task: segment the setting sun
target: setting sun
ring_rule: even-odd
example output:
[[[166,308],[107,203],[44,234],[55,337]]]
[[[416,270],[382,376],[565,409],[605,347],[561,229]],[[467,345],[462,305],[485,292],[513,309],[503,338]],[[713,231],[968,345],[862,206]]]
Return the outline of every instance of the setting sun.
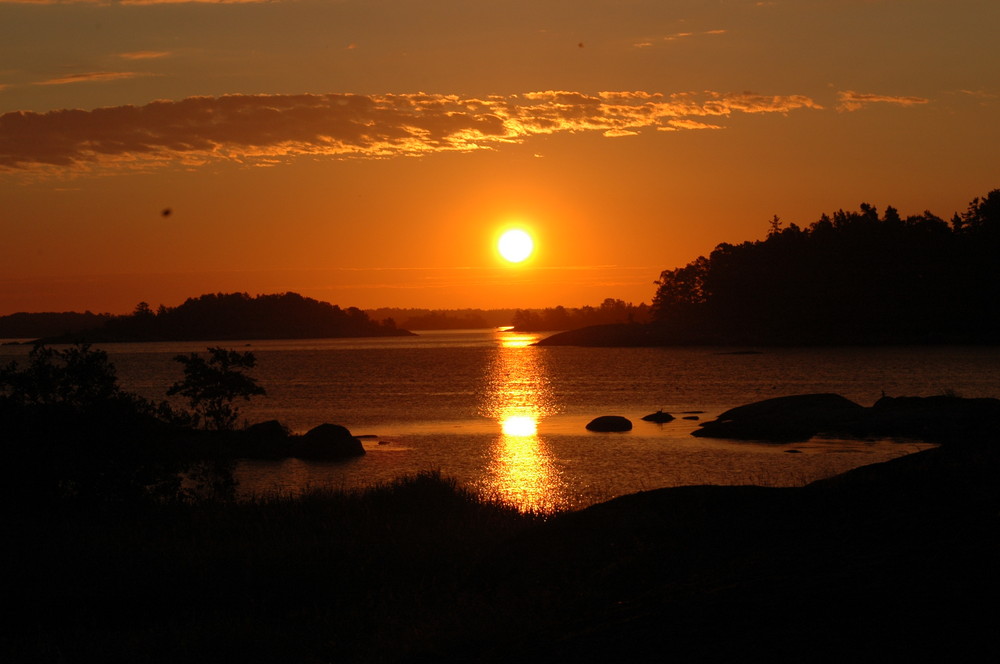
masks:
[[[532,237],[525,230],[516,229],[505,232],[500,238],[497,247],[498,251],[503,258],[509,262],[514,263],[519,263],[524,261],[532,255],[534,248],[534,243]]]

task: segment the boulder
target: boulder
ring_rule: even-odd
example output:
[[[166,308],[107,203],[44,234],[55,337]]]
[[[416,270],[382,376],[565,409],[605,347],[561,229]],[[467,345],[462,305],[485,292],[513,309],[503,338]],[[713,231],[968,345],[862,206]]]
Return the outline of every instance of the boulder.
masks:
[[[645,416],[641,418],[644,421],[648,421],[658,423],[663,423],[675,420],[674,416],[659,409],[658,411]]]
[[[268,441],[285,441],[289,436],[289,431],[287,427],[282,424],[277,420],[269,420],[250,425],[245,430],[245,436],[253,440]]]
[[[858,433],[870,436],[886,436],[914,438],[936,442],[973,442],[994,437],[997,424],[1000,420],[1000,400],[993,398],[965,398],[949,395],[939,395],[926,397],[882,397],[870,409],[867,417]]]
[[[604,432],[620,432],[632,430],[632,422],[623,416],[611,415],[596,417],[585,426],[589,431]]]
[[[251,425],[242,432],[241,442],[237,450],[237,455],[253,458],[283,458],[289,456],[290,431],[277,420],[269,420]]]
[[[843,432],[855,428],[866,418],[866,408],[837,394],[824,393],[778,397],[734,408],[724,412],[714,421],[702,423],[693,435],[700,437],[758,440],[776,442],[802,442],[820,433]]]
[[[346,427],[327,423],[318,426],[310,430],[305,434],[294,439],[291,446],[291,456],[304,459],[319,459],[323,460],[344,459],[364,455],[365,451],[361,441],[352,435]]]

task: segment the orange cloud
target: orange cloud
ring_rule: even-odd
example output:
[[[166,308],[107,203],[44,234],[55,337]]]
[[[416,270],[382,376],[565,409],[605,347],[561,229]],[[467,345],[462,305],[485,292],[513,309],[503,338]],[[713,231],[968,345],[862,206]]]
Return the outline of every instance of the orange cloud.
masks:
[[[605,92],[596,95],[567,91],[543,91],[519,95],[476,98],[431,94],[373,95],[332,94],[270,95],[233,95],[218,97],[194,97],[176,101],[158,101],[142,106],[120,106],[90,110],[60,110],[42,113],[22,111],[0,115],[0,169],[123,167],[136,168],[170,162],[198,165],[215,160],[231,160],[263,165],[301,155],[376,158],[447,151],[474,151],[527,140],[536,135],[597,131],[608,137],[633,135],[645,129],[700,129],[720,127],[697,119],[741,113],[782,113],[820,106],[807,97],[715,92],[664,94],[639,91]]]
[[[905,106],[911,106],[929,103],[929,99],[918,97],[880,95],[868,93],[861,93],[854,91],[849,90],[845,91],[841,91],[837,94],[839,102],[837,110],[842,112],[846,111],[848,112],[858,110],[871,103],[887,103]]]
[[[666,131],[679,130],[716,129],[723,129],[720,125],[711,124],[689,119],[677,119],[668,121],[668,126],[662,127],[658,128]]]
[[[133,52],[121,53],[117,56],[123,59],[134,60],[155,59],[169,56],[170,52],[160,51],[137,51]]]
[[[149,75],[149,74],[134,72],[88,72],[84,73],[73,74],[37,82],[36,85],[59,85],[86,82],[102,82],[132,78]]]

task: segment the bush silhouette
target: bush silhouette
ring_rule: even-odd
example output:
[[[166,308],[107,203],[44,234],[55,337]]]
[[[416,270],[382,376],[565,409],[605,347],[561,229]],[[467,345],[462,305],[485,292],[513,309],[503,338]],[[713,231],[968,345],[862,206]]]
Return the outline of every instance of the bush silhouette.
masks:
[[[4,453],[18,471],[6,484],[17,495],[30,496],[39,507],[63,501],[113,503],[132,502],[153,497],[179,496],[181,474],[189,464],[168,443],[169,425],[159,417],[168,413],[146,400],[120,389],[116,373],[105,352],[82,345],[60,350],[36,345],[23,368],[13,361],[0,369],[0,419],[4,424]]]

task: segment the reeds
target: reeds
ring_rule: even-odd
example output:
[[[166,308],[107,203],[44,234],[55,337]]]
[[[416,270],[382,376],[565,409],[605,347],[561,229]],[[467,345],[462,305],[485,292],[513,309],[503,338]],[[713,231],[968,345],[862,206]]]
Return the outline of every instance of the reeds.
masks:
[[[402,652],[419,651],[464,620],[459,607],[467,579],[487,551],[542,520],[540,516],[520,513],[513,507],[484,499],[435,472],[425,472],[361,491],[314,491],[297,497],[261,496],[246,501],[203,501],[157,505],[130,514],[77,512],[30,523],[20,533],[9,570],[29,586],[7,599],[21,611],[3,646],[23,658],[56,661],[269,661],[390,661]]]

